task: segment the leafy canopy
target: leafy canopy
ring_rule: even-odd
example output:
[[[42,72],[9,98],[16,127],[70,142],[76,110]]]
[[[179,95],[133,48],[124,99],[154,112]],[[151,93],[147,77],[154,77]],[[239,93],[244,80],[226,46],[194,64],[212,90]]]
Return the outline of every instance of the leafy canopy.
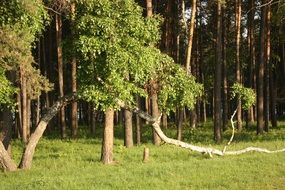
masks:
[[[244,87],[244,86],[239,83],[234,83],[234,85],[230,88],[232,89],[231,93],[231,97],[233,98],[237,98],[241,100],[242,104],[242,108],[246,110],[248,110],[251,106],[255,104],[256,96],[256,95],[253,89]]]
[[[21,75],[28,79],[28,94],[31,98],[39,96],[42,90],[49,90],[51,87],[46,78],[40,75],[40,71],[35,68],[35,65],[31,51],[33,47],[33,44],[36,39],[37,35],[39,35],[44,26],[47,19],[47,14],[40,0],[4,0],[0,2],[0,69],[0,76],[2,83],[0,86],[0,104],[13,104],[12,95],[18,91],[7,78],[6,75],[8,71],[17,71],[21,70]]]
[[[79,64],[79,73],[80,93],[83,99],[94,103],[99,108],[103,110],[111,107],[116,109],[116,98],[130,104],[134,102],[134,95],[147,96],[146,88],[154,81],[159,83],[157,91],[161,98],[160,105],[162,109],[168,106],[167,110],[173,109],[175,104],[194,106],[194,99],[201,93],[201,87],[195,83],[194,78],[186,75],[186,72],[173,62],[171,58],[161,53],[154,45],[158,43],[160,36],[159,28],[161,21],[160,17],[156,16],[149,18],[142,17],[142,8],[136,4],[133,0],[82,0],[77,2],[77,9],[75,18],[76,32],[77,37],[76,44],[76,48],[78,52]]]

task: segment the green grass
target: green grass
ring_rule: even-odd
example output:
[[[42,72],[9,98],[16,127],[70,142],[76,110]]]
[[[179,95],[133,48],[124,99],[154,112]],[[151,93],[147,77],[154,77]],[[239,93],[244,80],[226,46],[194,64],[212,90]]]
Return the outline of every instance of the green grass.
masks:
[[[118,126],[115,131],[116,139],[114,149],[115,164],[109,166],[103,165],[99,162],[101,146],[101,139],[88,136],[86,132],[81,132],[82,137],[77,140],[59,140],[55,138],[45,137],[39,143],[34,157],[32,169],[28,171],[20,171],[9,173],[0,172],[0,190],[25,189],[110,189],[217,189],[266,189],[270,190],[274,189],[285,190],[285,153],[272,154],[252,153],[236,156],[228,156],[224,157],[214,156],[213,158],[173,146],[164,144],[157,148],[150,144],[150,128],[144,128],[143,136],[143,140],[146,144],[128,149],[123,146],[122,135],[122,130]],[[285,148],[285,127],[283,126],[263,136],[256,136],[253,129],[248,129],[237,134],[234,143],[227,149],[238,149],[253,145],[272,149]],[[212,139],[212,130],[209,124],[193,130],[184,130],[184,140],[200,145],[209,146],[222,149],[223,145],[215,145]],[[22,149],[20,141],[13,141],[13,153],[15,161],[19,161]],[[142,163],[143,151],[144,147],[150,148],[150,161],[147,163]],[[166,129],[166,133],[171,136],[175,136],[175,129]],[[230,136],[230,131],[226,131],[225,135],[224,144]],[[102,129],[99,129],[97,136],[98,136]]]

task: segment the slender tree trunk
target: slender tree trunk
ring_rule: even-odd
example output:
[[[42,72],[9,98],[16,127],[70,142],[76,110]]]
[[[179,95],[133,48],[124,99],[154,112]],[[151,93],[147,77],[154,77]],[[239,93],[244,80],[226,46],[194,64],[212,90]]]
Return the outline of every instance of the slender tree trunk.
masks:
[[[223,130],[226,130],[228,127],[228,91],[227,72],[227,27],[228,23],[226,19],[225,8],[222,8],[222,12],[223,18],[222,23],[223,27],[222,36],[223,46],[222,51],[223,67],[222,65],[223,77],[223,115]]]
[[[35,126],[39,123],[40,119],[40,113],[41,109],[40,105],[41,107],[40,101],[40,97],[37,97],[36,102],[36,117],[35,122],[36,120],[36,125]]]
[[[184,116],[183,112],[184,114],[184,108],[179,108],[178,111],[178,118],[177,129],[177,133],[176,137],[177,135],[177,140],[181,140],[182,138],[182,134],[183,128],[182,123],[183,125],[183,117],[184,119],[183,114]]]
[[[28,96],[27,100],[27,104],[26,108],[27,114],[27,139],[29,139],[31,131],[31,100]]]
[[[221,130],[221,118],[222,114],[221,113],[221,89],[222,63],[222,32],[221,13],[221,2],[217,0],[217,26],[216,53],[216,63],[215,70],[214,89],[214,138],[217,143],[220,143],[222,139]]]
[[[61,16],[56,14],[56,34],[57,52],[58,71],[59,93],[59,96],[62,97],[64,96],[64,92],[63,71],[63,66],[62,47],[62,20]],[[60,115],[61,134],[62,139],[63,138],[66,138],[66,128],[65,115],[65,111],[64,107],[62,107],[59,115]]]
[[[248,32],[249,50],[250,61],[249,70],[249,87],[255,89],[256,89],[256,71],[255,67],[256,63],[255,50],[255,39],[254,35],[255,33],[254,26],[254,22],[255,8],[254,10],[255,4],[255,0],[249,0],[249,4],[248,23]],[[254,107],[252,106],[248,111],[248,119],[250,122],[254,122]]]
[[[167,114],[163,114],[162,117],[162,127],[165,129],[169,128],[168,127],[168,121]]]
[[[21,85],[21,110],[22,126],[21,125],[22,133],[22,141],[26,144],[28,140],[28,118],[27,101],[27,80],[25,76],[23,75],[26,75],[22,72],[24,71],[20,71]]]
[[[17,134],[18,139],[19,138],[22,137],[22,114],[21,109],[22,111],[21,94],[21,90],[20,93],[19,93],[15,96],[17,96],[17,107],[19,111],[18,112],[17,114],[16,112],[16,130],[15,130]],[[19,79],[20,81],[20,76]]]
[[[113,150],[114,132],[114,110],[110,109],[108,109],[105,113],[105,123],[103,140],[102,145],[101,160],[103,163],[104,164],[111,164],[113,161]]]
[[[257,134],[263,134],[264,128],[264,59],[265,51],[264,53],[265,41],[265,29],[266,7],[262,7],[261,10],[261,17],[259,43],[259,54],[258,71],[257,90]],[[267,2],[264,0],[262,2],[263,4]]]
[[[241,27],[241,0],[236,0],[235,2],[236,16],[235,20],[236,28],[236,82],[241,83],[241,72],[240,55],[240,45],[241,31],[240,33]],[[242,128],[242,116],[241,101],[239,98],[237,101],[237,126],[238,130],[241,130]]]
[[[94,136],[95,135],[96,129],[96,118],[97,116],[96,111],[92,105],[88,106],[90,107],[90,114],[91,120],[90,118],[91,122],[91,132]]]
[[[140,145],[141,143],[141,123],[142,123],[140,118],[138,114],[136,114],[136,141],[137,145]],[[140,98],[139,96],[136,96],[136,103],[138,108],[141,109],[141,105]]]
[[[133,137],[132,116],[132,112],[128,111],[129,110],[124,110],[124,125],[125,133],[124,144],[127,148],[132,147],[133,147]]]
[[[57,46],[58,64],[58,75],[59,89],[59,93],[60,97],[63,97],[64,95],[64,85],[63,66],[62,47],[62,20],[61,16],[57,16],[57,33],[56,31],[57,37]],[[61,134],[62,138],[66,138],[67,134],[66,133],[66,128],[65,113],[65,109],[63,106],[60,111],[60,117],[59,121],[61,128]]]
[[[158,102],[157,93],[155,93],[157,92],[153,93],[151,97],[152,99],[152,115],[153,117],[157,117],[161,114],[160,113],[158,106]],[[158,135],[153,128],[153,143],[156,145],[160,145],[161,141],[160,137]]]
[[[72,102],[71,120],[73,122],[71,123],[72,129],[72,134],[73,138],[76,138],[78,134],[78,123],[77,110],[78,108],[77,101],[76,101]],[[73,52],[73,54],[71,62],[71,78],[72,92],[75,93],[77,92],[77,82],[76,78],[77,68],[76,63],[75,52]],[[72,40],[74,40],[74,26],[75,8],[75,3],[72,3],[71,6],[71,13],[72,17],[71,22],[71,30]]]
[[[151,96],[152,108],[152,116],[155,117],[159,116],[159,112],[157,96],[157,82],[154,82],[153,87],[154,90],[153,91]],[[152,17],[153,13],[152,2],[152,0],[146,0],[147,10],[147,17]],[[161,141],[160,137],[156,134],[155,130],[153,130],[153,142],[155,145],[159,145]]]
[[[187,73],[191,73],[191,64],[190,66],[191,60],[191,56],[193,40],[193,35],[194,33],[196,12],[197,5],[196,0],[192,0],[191,18],[189,29],[188,36],[188,41],[186,57],[186,62],[185,66]]]
[[[277,126],[276,109],[276,103],[277,105],[276,100],[277,95],[276,82],[276,78],[275,78],[276,76],[274,71],[274,75],[272,70],[271,72],[270,70],[270,95],[271,107],[270,112],[271,110],[271,123],[273,128],[276,128]]]
[[[266,37],[266,45],[265,50],[266,48],[265,63],[265,124],[264,129],[267,133],[269,130],[270,110],[270,91],[269,93],[270,87],[270,79],[271,61],[271,26],[270,28],[271,22],[271,6],[269,5],[267,5],[266,12],[266,21],[265,25]]]

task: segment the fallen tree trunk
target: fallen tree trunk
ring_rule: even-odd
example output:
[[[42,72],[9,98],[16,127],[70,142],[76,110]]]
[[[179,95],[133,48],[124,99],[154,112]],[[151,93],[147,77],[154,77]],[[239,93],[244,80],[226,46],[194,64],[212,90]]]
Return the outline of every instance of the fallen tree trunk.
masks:
[[[32,161],[36,146],[39,140],[42,136],[49,122],[58,112],[61,108],[69,103],[69,102],[74,101],[78,98],[76,94],[72,94],[72,95],[65,96],[56,101],[52,107],[48,109],[47,113],[42,117],[34,132],[29,139],[24,151],[19,167],[19,168],[24,169],[30,169],[32,162]]]
[[[135,107],[132,108],[126,105],[122,101],[118,101],[118,104],[122,107],[136,113],[142,118],[150,122],[152,122],[152,126],[156,132],[164,142],[178,146],[198,152],[202,153],[209,154],[210,158],[213,155],[217,155],[221,156],[228,155],[236,155],[243,154],[249,152],[253,152],[272,153],[285,152],[285,148],[280,150],[276,150],[272,151],[267,149],[256,147],[247,147],[247,148],[235,151],[226,151],[226,147],[223,151],[217,149],[198,146],[197,146],[184,142],[174,139],[167,137],[163,132],[160,127],[160,123],[161,115],[159,118],[155,118]],[[233,139],[234,135],[234,126],[231,127],[233,127],[233,133],[230,140],[227,145],[230,145]],[[231,119],[233,125],[233,116],[235,115],[235,111]]]

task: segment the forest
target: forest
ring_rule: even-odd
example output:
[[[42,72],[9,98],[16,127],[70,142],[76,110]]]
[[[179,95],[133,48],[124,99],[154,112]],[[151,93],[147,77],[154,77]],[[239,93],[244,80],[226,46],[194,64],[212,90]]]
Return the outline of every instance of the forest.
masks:
[[[278,168],[284,168],[283,160],[285,149],[285,84],[285,4],[283,0],[149,0],[0,0],[0,167],[8,176],[1,186],[13,188],[9,175],[21,177],[18,171],[22,170],[37,172],[36,168],[48,168],[43,163],[61,163],[62,154],[66,155],[64,163],[69,161],[73,164],[71,174],[80,165],[70,157],[75,157],[80,160],[86,157],[99,170],[109,173],[105,167],[117,165],[126,169],[141,168],[137,172],[145,170],[142,165],[135,165],[134,161],[148,165],[149,169],[159,167],[158,173],[164,171],[160,165],[164,158],[157,158],[165,151],[165,156],[171,158],[167,167],[171,170],[171,164],[184,163],[188,167],[193,164],[200,164],[210,159],[217,165],[222,159],[229,164],[233,159],[256,159],[256,163],[264,159],[279,163]],[[160,181],[151,183],[155,189],[164,189],[173,185],[173,189],[201,189],[201,183],[205,189],[238,189],[247,187],[238,185],[249,182],[240,175],[235,182],[212,182],[214,186],[200,182],[195,185],[183,185],[183,177],[179,183],[163,187]],[[274,189],[285,188],[285,171],[273,166],[278,174],[265,186],[261,180],[251,180],[247,188]],[[130,183],[125,184],[114,179],[114,184],[104,181],[108,188],[136,188]],[[43,182],[26,188],[40,188]],[[77,184],[74,189],[88,188]],[[217,180],[224,178],[216,173]],[[56,149],[61,149],[61,153],[56,154]],[[234,169],[227,171],[239,170],[236,164]],[[249,174],[248,180],[255,178]],[[58,187],[65,189],[67,184]],[[252,173],[262,172],[255,169]],[[43,189],[55,189],[49,186]],[[72,150],[79,150],[78,155]],[[125,166],[128,161],[131,166]],[[139,189],[146,189],[139,185]]]

